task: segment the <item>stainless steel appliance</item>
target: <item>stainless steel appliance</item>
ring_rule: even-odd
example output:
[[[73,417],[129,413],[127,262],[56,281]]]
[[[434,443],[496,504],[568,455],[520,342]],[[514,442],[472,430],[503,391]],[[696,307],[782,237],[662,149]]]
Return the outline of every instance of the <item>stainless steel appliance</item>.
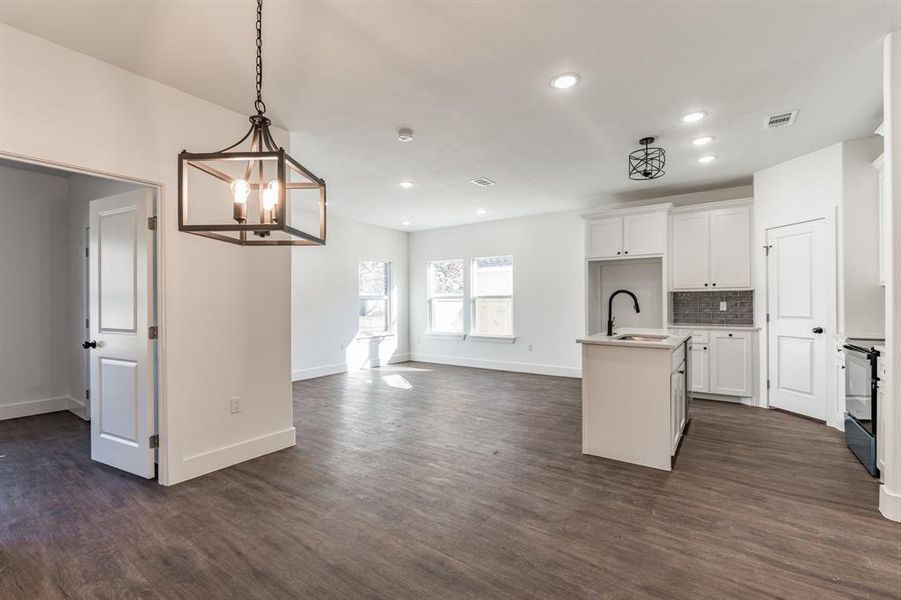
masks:
[[[877,421],[879,415],[877,410],[878,376],[878,359],[880,352],[873,347],[869,348],[851,343],[843,345],[845,356],[845,434],[847,445],[872,476],[879,476],[876,451]]]

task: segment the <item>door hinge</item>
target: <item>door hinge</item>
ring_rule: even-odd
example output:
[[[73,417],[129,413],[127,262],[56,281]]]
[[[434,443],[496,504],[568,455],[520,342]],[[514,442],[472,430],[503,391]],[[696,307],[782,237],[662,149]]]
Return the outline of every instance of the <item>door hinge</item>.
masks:
[[[764,245],[763,247],[767,256],[768,254],[769,256],[770,250],[772,247],[772,245]]]
[[[158,337],[158,326],[150,326],[148,329],[148,338],[151,339],[157,339]]]
[[[90,393],[90,389],[86,389],[85,392],[85,398],[86,400],[90,400],[91,395]]]
[[[154,434],[149,437],[149,447],[152,448],[158,448],[159,446],[159,436],[158,434]]]
[[[89,257],[89,247],[85,247],[85,257]]]
[[[770,314],[768,313],[766,313],[766,322],[770,322]]]
[[[88,328],[90,327],[90,323],[89,318],[86,318],[85,321],[85,327]]]
[[[771,389],[770,388],[770,380],[768,379],[767,378],[766,385],[767,390]]]
[[[148,229],[154,231],[156,231],[157,227],[157,216],[153,216],[148,218]]]

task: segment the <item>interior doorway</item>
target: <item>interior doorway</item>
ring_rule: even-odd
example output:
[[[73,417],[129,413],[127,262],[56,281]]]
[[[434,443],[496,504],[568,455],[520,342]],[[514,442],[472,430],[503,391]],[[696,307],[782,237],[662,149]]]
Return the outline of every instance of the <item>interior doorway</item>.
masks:
[[[814,418],[826,422],[828,415],[827,340],[835,333],[831,328],[829,296],[834,296],[835,282],[831,281],[825,219],[809,221],[767,229],[767,314],[768,398],[770,406]]]
[[[157,357],[157,244],[155,218],[159,193],[156,187],[37,164],[0,158],[0,275],[9,285],[0,286],[0,329],[12,348],[0,351],[0,419],[30,419],[28,427],[47,413],[70,413],[74,426],[83,420],[84,435],[90,438],[91,458],[145,478],[156,477],[158,380]]]

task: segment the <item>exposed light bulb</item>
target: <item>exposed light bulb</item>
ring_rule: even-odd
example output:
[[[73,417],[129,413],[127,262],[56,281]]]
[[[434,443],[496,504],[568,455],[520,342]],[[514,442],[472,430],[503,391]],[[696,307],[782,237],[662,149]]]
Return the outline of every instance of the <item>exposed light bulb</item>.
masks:
[[[278,204],[278,192],[279,190],[277,181],[273,180],[268,183],[262,194],[262,205],[265,210],[272,210]]]
[[[230,185],[234,200],[235,203],[245,204],[251,191],[250,185],[245,179],[234,179]]]

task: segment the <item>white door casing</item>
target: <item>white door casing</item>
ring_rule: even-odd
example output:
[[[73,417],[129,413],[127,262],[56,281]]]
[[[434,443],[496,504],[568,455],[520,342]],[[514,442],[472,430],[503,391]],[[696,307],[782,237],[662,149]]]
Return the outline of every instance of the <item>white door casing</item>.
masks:
[[[826,421],[828,412],[826,348],[829,323],[827,295],[835,291],[829,289],[825,219],[811,221],[767,230],[767,277],[768,353],[769,402],[771,406]]]
[[[90,349],[91,427],[91,459],[146,478],[154,478],[154,452],[149,439],[156,429],[154,409],[155,395],[153,342],[149,338],[149,326],[153,325],[153,232],[147,227],[153,204],[153,191],[141,189],[90,202],[90,278],[89,292],[91,341],[96,342],[96,348]]]

